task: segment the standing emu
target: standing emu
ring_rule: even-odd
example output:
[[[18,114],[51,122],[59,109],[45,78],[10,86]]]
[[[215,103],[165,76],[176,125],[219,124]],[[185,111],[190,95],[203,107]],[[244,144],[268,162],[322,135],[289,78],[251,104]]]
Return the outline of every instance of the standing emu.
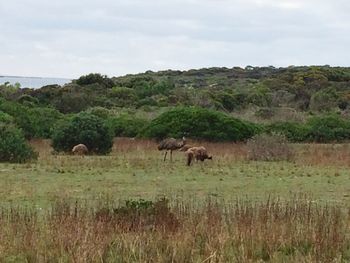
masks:
[[[188,149],[185,153],[187,157],[187,165],[190,166],[194,158],[195,158],[197,162],[199,160],[203,162],[205,159],[209,159],[212,160],[212,156],[209,156],[205,147],[201,146],[197,147],[192,147]]]
[[[170,159],[172,162],[172,151],[175,150],[182,148],[186,143],[186,140],[184,136],[181,140],[177,140],[173,138],[168,138],[161,141],[158,146],[158,150],[160,151],[165,150],[164,161],[166,160],[167,153],[170,149]]]

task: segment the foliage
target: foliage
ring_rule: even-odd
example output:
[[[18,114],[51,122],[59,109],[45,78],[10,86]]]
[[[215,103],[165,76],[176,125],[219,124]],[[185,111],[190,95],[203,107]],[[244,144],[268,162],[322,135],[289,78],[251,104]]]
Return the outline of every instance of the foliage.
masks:
[[[114,136],[127,137],[135,137],[140,134],[143,129],[149,124],[149,121],[145,119],[136,117],[128,114],[122,114],[122,115],[114,117],[109,118],[108,120],[108,124],[111,128],[114,134]]]
[[[85,111],[86,113],[94,115],[102,119],[106,120],[111,116],[111,112],[106,108],[98,106],[90,108]]]
[[[308,136],[310,140],[317,142],[325,143],[330,142],[339,142],[350,139],[350,121],[344,119],[337,115],[327,115],[325,116],[317,116],[310,119],[307,124],[309,127]]]
[[[41,107],[31,107],[25,106],[19,103],[10,101],[0,101],[0,111],[2,111],[13,118],[13,122],[20,128],[23,130],[24,134],[27,139],[34,138],[50,138],[54,124],[60,119],[64,116],[56,110],[51,108]]]
[[[10,115],[2,111],[0,111],[0,123],[2,123],[9,124],[14,123],[14,118]]]
[[[320,111],[325,112],[329,111],[337,106],[339,97],[335,89],[334,88],[331,88],[327,89],[321,90],[315,93],[311,96],[310,105],[310,109],[316,111]]]
[[[258,161],[284,161],[282,160],[290,161],[294,156],[294,152],[291,147],[288,143],[286,137],[280,134],[259,134],[248,140],[247,144],[248,152],[248,159]]]
[[[220,112],[210,110],[196,107],[179,107],[162,114],[157,118],[153,120],[150,124],[142,133],[142,136],[160,139],[167,137],[173,137],[180,138],[184,136],[196,139],[203,139],[213,141],[240,141],[245,140],[251,137],[259,130],[259,126],[236,119]]]
[[[114,85],[113,81],[105,75],[102,75],[98,73],[90,73],[90,74],[82,76],[78,79],[76,81],[77,84],[83,86],[84,86],[97,83],[98,84],[100,84],[106,88],[112,88]]]
[[[275,133],[283,134],[289,141],[294,142],[301,142],[306,141],[308,140],[309,132],[307,125],[299,123],[291,122],[277,122],[266,126],[265,131],[270,134]]]
[[[73,147],[74,146],[81,143],[86,145],[89,151],[94,153],[101,154],[106,154],[110,152],[113,144],[113,138],[112,134],[107,126],[102,119],[92,114],[82,112],[70,118],[64,120],[59,123],[56,128],[52,138],[52,142],[53,148],[57,151],[61,151],[70,152]]]
[[[7,124],[0,121],[0,162],[9,162],[22,163],[37,158],[37,154],[33,150],[27,143],[21,130],[17,128],[12,124]]]

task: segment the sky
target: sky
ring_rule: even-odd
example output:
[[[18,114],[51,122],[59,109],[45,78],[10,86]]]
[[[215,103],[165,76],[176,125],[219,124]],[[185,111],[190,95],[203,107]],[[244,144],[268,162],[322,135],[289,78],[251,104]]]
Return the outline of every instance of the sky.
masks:
[[[350,1],[346,0],[165,0],[63,0],[56,1],[44,0],[0,0],[0,75],[34,76],[76,78],[84,74],[96,72],[112,76],[171,69],[180,70],[205,67],[264,66],[317,65],[350,66]]]

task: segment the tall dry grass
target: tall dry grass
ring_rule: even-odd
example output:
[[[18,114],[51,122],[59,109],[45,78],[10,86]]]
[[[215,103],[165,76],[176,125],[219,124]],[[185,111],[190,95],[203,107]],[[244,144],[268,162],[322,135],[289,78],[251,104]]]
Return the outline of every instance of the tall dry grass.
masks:
[[[334,166],[350,166],[350,144],[291,144],[291,148],[295,150],[295,156],[292,160],[298,164],[309,165]],[[109,158],[123,157],[129,160],[131,155],[133,159],[147,159],[159,154],[156,142],[151,140],[123,138],[116,138]],[[214,143],[210,142],[189,140],[187,144],[195,146],[203,145],[208,149],[209,153],[213,155],[215,159],[230,163],[235,162],[244,161],[249,159],[248,146],[244,143],[234,143],[230,142],[220,143]],[[39,162],[52,165],[58,162],[69,162],[64,155],[53,156],[49,140],[33,140],[31,143],[35,150],[39,152]],[[101,165],[107,165],[111,161],[107,158],[98,159],[97,157],[89,161],[94,162],[105,162]],[[82,158],[71,157],[70,160],[75,161]],[[184,153],[176,153],[181,156]],[[88,158],[85,162],[89,160]]]
[[[60,201],[52,204],[51,210],[41,212],[34,208],[23,208],[13,207],[0,209],[0,261],[27,262],[260,262],[264,261],[275,262],[347,262],[350,258],[349,211],[336,206],[318,206],[304,199],[296,199],[282,203],[279,199],[256,203],[248,200],[239,200],[229,203],[224,203],[209,199],[201,206],[194,199],[190,202],[174,201],[170,206],[165,198],[154,202],[132,202],[127,205],[116,205],[108,199],[95,206],[82,201],[71,203]]]

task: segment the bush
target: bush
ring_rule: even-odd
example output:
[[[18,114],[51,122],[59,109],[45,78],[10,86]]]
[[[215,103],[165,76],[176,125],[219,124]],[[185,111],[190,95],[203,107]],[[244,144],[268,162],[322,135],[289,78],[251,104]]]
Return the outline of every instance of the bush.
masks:
[[[32,134],[31,132],[30,137],[33,138],[51,138],[53,131],[54,126],[59,120],[63,118],[63,114],[62,114],[55,109],[51,108],[33,108],[28,110],[28,114],[30,118],[30,122]]]
[[[94,83],[100,84],[106,88],[112,88],[114,85],[113,81],[105,75],[102,75],[98,73],[90,73],[90,74],[82,76],[78,79],[76,81],[77,84],[83,86],[94,84],[96,84]]]
[[[110,115],[111,115],[110,111],[106,108],[98,106],[94,107],[93,107],[86,110],[87,113],[94,115],[102,119],[107,120]]]
[[[145,119],[135,117],[127,114],[123,114],[123,115],[117,117],[113,117],[108,120],[108,124],[111,128],[114,134],[114,136],[129,137],[136,137],[149,123],[149,121]]]
[[[27,143],[21,130],[17,128],[12,124],[0,123],[0,162],[9,162],[22,163],[32,159],[37,159],[37,154],[33,150]]]
[[[0,123],[5,123],[7,124],[14,123],[14,118],[10,115],[2,111],[0,111]]]
[[[50,138],[54,124],[60,119],[64,116],[56,110],[51,108],[35,107],[27,107],[21,104],[16,102],[4,101],[0,101],[0,110],[13,118],[13,122],[15,123],[17,127],[21,128],[24,134],[25,138],[29,139],[34,138]],[[2,118],[0,115],[0,120]]]
[[[206,109],[195,107],[179,107],[164,113],[150,123],[142,133],[141,135],[145,137],[161,139],[167,137],[175,137],[179,138],[185,135],[186,136],[196,139],[202,139],[212,141],[241,141],[250,138],[260,130],[260,126],[231,117],[223,113]]]
[[[248,159],[258,161],[282,161],[284,160],[289,161],[294,157],[294,152],[288,142],[285,136],[278,134],[260,134],[256,135],[247,142],[248,154]]]
[[[308,136],[309,131],[308,126],[301,123],[289,122],[277,122],[272,124],[271,124],[266,127],[266,132],[270,134],[274,133],[278,133],[284,135],[289,141],[294,142],[302,142],[308,140]]]
[[[325,143],[330,142],[338,142],[350,139],[350,122],[336,115],[330,115],[326,116],[314,117],[309,120],[307,124],[309,127],[308,136],[310,140],[317,142]]]
[[[89,151],[94,153],[101,154],[106,154],[110,152],[113,144],[113,136],[110,130],[103,120],[95,115],[84,112],[82,112],[70,118],[60,122],[57,126],[53,135],[52,142],[53,148],[58,152],[62,151],[66,152],[70,152],[73,146],[81,143],[86,145]]]

